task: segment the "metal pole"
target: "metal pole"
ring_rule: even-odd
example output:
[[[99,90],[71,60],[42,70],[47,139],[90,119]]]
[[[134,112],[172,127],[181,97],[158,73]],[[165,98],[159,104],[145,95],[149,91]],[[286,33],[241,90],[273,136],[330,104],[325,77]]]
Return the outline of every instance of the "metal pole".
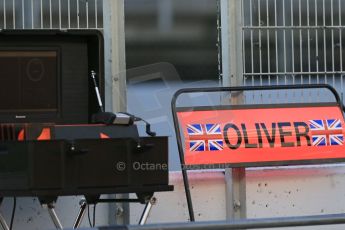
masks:
[[[243,37],[242,28],[242,12],[241,1],[235,0],[221,0],[221,29],[222,50],[223,78],[223,86],[238,86],[242,85],[243,81],[243,68],[242,35]]]
[[[125,51],[125,43],[124,20],[124,0],[119,0],[115,1],[111,0],[104,0],[103,3],[104,30],[105,50],[105,90],[105,98],[111,101],[105,100],[105,107],[109,109],[109,111],[120,112],[126,111],[126,74]]]
[[[246,168],[234,168],[232,169],[226,169],[225,171],[226,193],[226,215],[228,220],[235,219],[239,219],[246,218]]]
[[[311,216],[291,217],[271,218],[253,219],[246,219],[230,221],[221,221],[199,222],[177,223],[168,223],[145,225],[134,225],[126,226],[122,229],[133,230],[153,230],[157,229],[164,230],[212,230],[245,229],[275,228],[280,227],[312,226],[319,225],[326,225],[345,224],[345,214],[333,214],[331,215],[321,215]]]
[[[6,221],[0,212],[0,224],[3,230],[9,230],[9,228]]]
[[[48,208],[48,211],[54,224],[57,230],[58,229],[63,229],[62,225],[59,219],[58,218],[56,213],[54,209],[52,208]]]
[[[42,207],[48,209],[49,214],[57,230],[58,229],[63,229],[62,225],[56,213],[54,208],[54,204],[52,203],[48,203],[50,204],[42,204]]]
[[[242,168],[225,169],[225,177],[226,191],[227,189],[226,196],[226,213],[227,219],[237,219],[246,218],[246,170],[243,166]],[[230,104],[235,105],[239,105],[244,104],[244,98],[243,93],[239,91],[239,94],[231,94]]]
[[[104,49],[105,71],[104,69],[105,77],[105,99],[104,103],[106,111],[120,112],[126,111],[126,75],[125,52],[125,43],[124,20],[124,0],[103,0],[103,13],[104,43],[105,51]],[[109,220],[110,224],[124,224],[129,222],[129,203],[124,204],[120,204],[109,204]],[[116,195],[116,198],[127,199],[129,195],[120,195]],[[115,195],[112,195],[108,198],[115,198]]]
[[[243,83],[243,46],[242,42],[243,38],[243,33],[242,29],[243,25],[243,8],[242,1],[234,0],[221,0],[221,14],[222,42],[223,86],[241,86]],[[226,211],[227,219],[231,219],[246,218],[246,203],[245,168],[238,168],[236,169],[226,169],[225,172],[226,194]],[[231,99],[226,102],[233,104],[243,104],[243,94],[230,95]]]
[[[152,197],[146,204],[143,212],[139,222],[139,225],[143,225],[146,224],[148,218],[151,211],[153,205],[155,205],[157,201],[155,197]]]
[[[0,212],[0,224],[3,230],[9,230],[9,228],[5,219]],[[0,207],[2,203],[2,202],[4,198],[2,197],[0,197]]]
[[[86,209],[87,205],[86,201],[85,200],[81,200],[80,203],[80,207],[78,215],[73,226],[73,229],[75,229],[79,227],[82,221],[85,214]]]

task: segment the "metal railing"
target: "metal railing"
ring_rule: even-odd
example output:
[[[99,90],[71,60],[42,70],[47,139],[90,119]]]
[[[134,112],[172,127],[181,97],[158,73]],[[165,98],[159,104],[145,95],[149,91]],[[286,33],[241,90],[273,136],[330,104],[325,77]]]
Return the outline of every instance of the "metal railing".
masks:
[[[3,29],[99,29],[103,29],[103,0],[0,0],[0,28]]]
[[[244,85],[282,84],[325,83],[333,85],[339,90],[342,96],[344,89],[343,80],[345,72],[344,65],[343,39],[345,26],[345,0],[242,0],[242,11],[243,63]]]
[[[229,221],[216,221],[180,223],[163,223],[159,224],[137,225],[118,226],[102,228],[96,228],[99,229],[109,229],[134,230],[200,230],[211,230],[245,229],[258,229],[267,228],[290,227],[315,226],[318,225],[328,225],[345,224],[345,214],[333,214],[329,215],[321,215],[309,216],[289,217],[271,218],[253,219],[245,219]]]

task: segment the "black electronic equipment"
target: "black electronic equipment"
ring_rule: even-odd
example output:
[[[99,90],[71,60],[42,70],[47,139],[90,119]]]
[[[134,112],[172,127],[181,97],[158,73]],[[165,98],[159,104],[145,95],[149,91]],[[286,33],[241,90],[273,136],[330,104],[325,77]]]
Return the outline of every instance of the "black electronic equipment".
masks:
[[[103,47],[103,36],[98,30],[70,30],[66,31],[52,30],[1,30],[0,35],[0,122],[5,123],[52,122],[60,124],[86,124],[90,122],[92,114],[98,112],[97,101],[92,80],[88,77],[91,70],[97,72],[97,79],[99,83],[100,97],[104,100]]]
[[[105,112],[103,104],[104,99],[103,48],[103,38],[101,32],[94,30],[69,30],[65,31],[55,30],[1,30],[0,35],[0,203],[3,196],[37,196],[42,204],[47,204],[52,218],[58,229],[62,228],[53,209],[57,196],[74,195],[84,195],[88,203],[101,202],[100,194],[129,193],[136,193],[138,199],[116,199],[115,202],[137,202],[146,203],[145,213],[151,209],[153,192],[174,190],[168,183],[168,137],[155,137],[155,133],[151,131],[150,124],[143,120],[130,114]],[[146,122],[146,132],[151,137],[140,137],[135,122]],[[78,227],[85,211],[86,204],[82,204],[74,226]],[[4,219],[0,217],[0,224],[4,224]]]
[[[55,198],[62,195],[85,195],[85,196],[116,193],[143,193],[168,190],[173,189],[168,184],[168,172],[167,137],[149,137],[137,139],[128,138],[110,138],[111,128],[103,131],[110,136],[96,139],[87,138],[64,140],[63,137],[52,140],[30,141],[9,141],[0,143],[0,197],[7,196],[26,196],[51,197]],[[64,132],[69,131],[68,127],[62,127],[66,130],[56,132],[61,136]]]

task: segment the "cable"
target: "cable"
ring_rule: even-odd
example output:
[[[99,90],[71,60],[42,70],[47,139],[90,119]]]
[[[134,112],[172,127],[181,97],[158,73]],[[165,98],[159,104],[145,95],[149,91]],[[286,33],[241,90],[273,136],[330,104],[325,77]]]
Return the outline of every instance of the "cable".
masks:
[[[95,202],[93,209],[93,227],[95,227],[96,217],[96,204]]]
[[[16,209],[16,197],[13,197],[13,206],[11,218],[10,222],[10,226],[9,229],[12,230],[14,220]]]
[[[87,205],[88,219],[90,227],[92,227],[92,225],[90,215],[90,211],[89,204]]]
[[[139,117],[134,116],[134,121],[138,122],[139,121],[143,121],[141,122],[145,123],[146,127],[146,132],[148,135],[153,137],[156,136],[156,133],[152,131],[151,132],[151,127],[150,123],[143,119]]]

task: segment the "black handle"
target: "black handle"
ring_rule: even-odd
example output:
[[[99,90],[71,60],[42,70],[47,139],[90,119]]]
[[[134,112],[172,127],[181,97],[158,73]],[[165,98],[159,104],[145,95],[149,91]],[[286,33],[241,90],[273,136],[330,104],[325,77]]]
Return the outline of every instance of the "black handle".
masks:
[[[87,149],[81,149],[77,148],[73,143],[71,144],[70,145],[68,151],[69,154],[75,156],[80,155],[84,155],[88,153],[90,151]]]

